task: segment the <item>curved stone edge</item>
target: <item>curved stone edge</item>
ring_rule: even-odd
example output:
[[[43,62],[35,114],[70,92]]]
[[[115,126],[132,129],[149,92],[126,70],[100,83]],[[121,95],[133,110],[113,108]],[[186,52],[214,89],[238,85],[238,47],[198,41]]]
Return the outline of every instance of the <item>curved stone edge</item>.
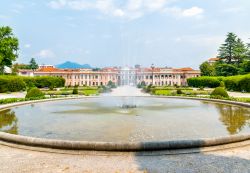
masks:
[[[250,107],[250,103],[242,102],[233,101],[229,100],[223,100],[217,99],[205,98],[195,97],[191,97],[175,96],[155,96],[158,98],[168,98],[181,99],[192,100],[205,101],[219,103],[230,104],[240,106],[246,107]]]
[[[55,101],[71,100],[78,99],[82,99],[93,98],[97,98],[100,96],[79,96],[77,97],[66,97],[52,98],[37,100],[24,101],[11,103],[5,104],[0,105],[0,110],[7,109],[12,107],[24,105],[38,103],[46,102]]]
[[[11,134],[0,132],[0,140],[7,142],[24,145],[36,147],[52,148],[56,149],[75,150],[84,150],[107,151],[143,151],[164,150],[177,149],[200,148],[221,145],[232,143],[241,142],[248,140],[250,140],[250,134],[238,135],[214,138],[207,138],[195,140],[179,140],[167,141],[145,142],[124,143],[106,142],[96,142],[80,141],[58,140],[41,138],[37,138]],[[230,104],[242,106],[246,107],[250,107],[250,103],[237,102],[233,101],[221,100],[205,98],[187,97],[171,96],[147,96],[147,97],[166,98],[185,99],[206,101],[213,102]],[[68,97],[64,98],[48,99],[31,101],[19,102],[0,106],[0,109],[5,109],[10,107],[42,102],[53,101],[88,98],[96,98],[96,96],[91,97]],[[140,97],[144,97],[146,96],[137,96]]]
[[[165,150],[178,149],[199,148],[213,146],[226,144],[240,142],[245,141],[250,139],[250,135],[246,134],[247,135],[236,135],[228,137],[209,138],[205,139],[193,140],[182,140],[170,141],[148,142],[122,143],[108,142],[97,142],[77,141],[59,140],[39,138],[29,137],[24,136],[16,135],[0,132],[0,140],[7,142],[24,145],[36,147],[40,147],[57,149],[72,150],[84,150],[107,151],[144,151]]]

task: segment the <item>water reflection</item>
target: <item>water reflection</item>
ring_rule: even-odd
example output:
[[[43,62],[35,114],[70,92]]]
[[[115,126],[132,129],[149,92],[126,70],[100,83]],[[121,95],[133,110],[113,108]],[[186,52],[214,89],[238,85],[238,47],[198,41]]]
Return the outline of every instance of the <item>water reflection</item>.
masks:
[[[9,109],[7,109],[0,112],[0,131],[1,131],[13,134],[18,134],[18,126],[17,124],[18,120],[15,114],[15,112]]]
[[[245,126],[250,125],[250,110],[246,108],[233,106],[229,105],[217,104],[216,107],[219,111],[220,112],[220,116],[219,118],[221,122],[225,125],[227,130],[231,135],[236,134],[237,134],[241,131],[242,131]]]

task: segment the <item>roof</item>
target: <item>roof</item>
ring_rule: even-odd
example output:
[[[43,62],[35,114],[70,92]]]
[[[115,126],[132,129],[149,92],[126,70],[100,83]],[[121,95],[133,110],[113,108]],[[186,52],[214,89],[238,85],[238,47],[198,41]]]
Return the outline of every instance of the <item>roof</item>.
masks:
[[[215,57],[217,58],[211,58],[207,61],[219,61],[221,59],[219,58]]]
[[[35,72],[61,72],[65,70],[61,70],[53,67],[43,67],[39,69]]]
[[[183,68],[173,69],[176,71],[193,71],[195,70],[189,67],[187,67]]]

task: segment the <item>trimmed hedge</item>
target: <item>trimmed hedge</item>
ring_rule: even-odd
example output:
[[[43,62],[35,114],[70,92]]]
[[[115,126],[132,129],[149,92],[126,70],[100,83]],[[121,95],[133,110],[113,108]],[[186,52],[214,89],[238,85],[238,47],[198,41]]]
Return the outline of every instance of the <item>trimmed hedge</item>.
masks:
[[[43,77],[27,77],[17,76],[5,75],[1,75],[0,78],[0,93],[7,92],[15,92],[19,91],[26,90],[26,88],[30,88],[34,87],[41,88],[48,88],[52,89],[58,87],[63,87],[65,83],[65,79],[64,79],[60,77],[42,76]]]
[[[228,98],[229,96],[226,90],[222,87],[219,87],[215,88],[213,92],[211,94],[212,97],[216,96],[214,97],[216,97],[220,96],[218,97]]]
[[[250,92],[250,74],[246,74],[248,75],[241,75],[225,77],[212,77],[202,76],[204,77],[191,78],[187,80],[189,86],[194,87],[198,87],[196,88],[202,87],[206,87],[213,88],[218,87],[220,86],[220,82],[224,82],[226,89],[230,91],[231,91]]]
[[[45,98],[45,97],[44,93],[37,88],[31,88],[27,93],[25,97],[26,99],[37,98]]]
[[[221,78],[216,77],[212,77],[202,76],[203,77],[189,78],[187,81],[189,86],[200,88],[201,87],[207,87],[212,88],[219,87],[220,85],[221,79],[223,78],[219,77]]]
[[[21,78],[17,76],[0,76],[0,91],[1,93],[6,92],[14,92],[21,91],[26,89],[26,85],[22,78]]]

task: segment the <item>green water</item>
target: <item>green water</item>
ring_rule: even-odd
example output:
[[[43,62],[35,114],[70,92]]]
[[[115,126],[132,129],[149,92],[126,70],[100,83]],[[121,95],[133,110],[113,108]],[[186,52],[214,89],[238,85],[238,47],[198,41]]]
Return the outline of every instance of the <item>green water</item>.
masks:
[[[141,97],[136,98],[116,97],[101,97],[99,98],[90,98],[74,100],[58,101],[25,105],[11,108],[6,110],[0,111],[0,130],[9,133],[42,138],[90,141],[128,142],[143,141],[158,141],[184,139],[195,139],[224,136],[237,134],[250,133],[250,109],[242,107],[201,101],[176,99]],[[122,106],[124,103],[129,104],[133,104],[138,107],[129,109],[123,109]]]

